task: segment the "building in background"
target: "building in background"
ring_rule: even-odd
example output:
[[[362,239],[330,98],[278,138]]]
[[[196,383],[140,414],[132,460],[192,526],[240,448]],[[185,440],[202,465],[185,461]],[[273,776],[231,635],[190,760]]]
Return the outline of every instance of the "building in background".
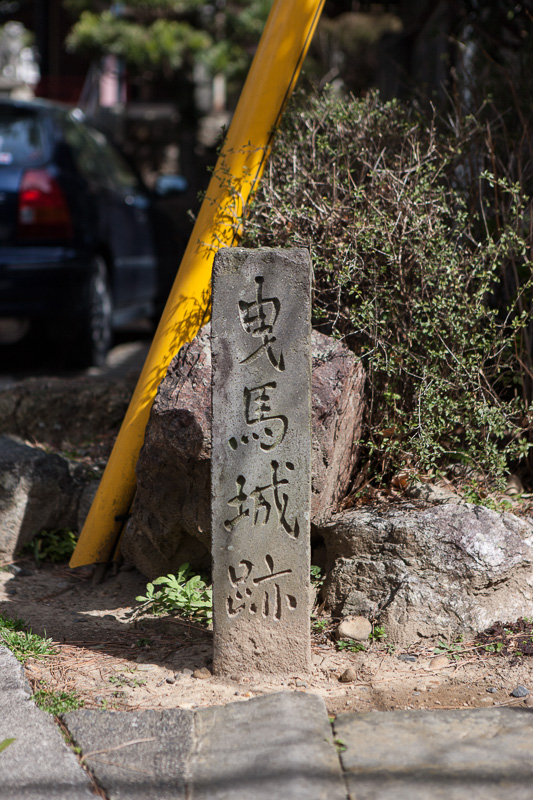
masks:
[[[72,19],[63,8],[61,0],[0,0],[0,26],[15,22],[22,24],[33,37],[32,48],[35,55],[34,61],[39,71],[38,81],[34,85],[34,95],[69,103],[77,103],[83,87],[88,68],[87,60],[66,51],[64,44],[65,38],[72,24]]]

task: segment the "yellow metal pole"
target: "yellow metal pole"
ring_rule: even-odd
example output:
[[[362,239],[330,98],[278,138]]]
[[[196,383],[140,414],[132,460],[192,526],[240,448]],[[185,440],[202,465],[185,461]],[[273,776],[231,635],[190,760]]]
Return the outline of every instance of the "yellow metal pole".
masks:
[[[108,561],[132,502],[136,487],[135,469],[151,407],[159,385],[171,360],[183,344],[191,340],[208,317],[211,273],[214,254],[221,247],[234,245],[239,235],[238,222],[244,207],[263,171],[274,133],[297,79],[325,0],[275,0],[268,19],[223,147],[151,347],[97,493],[70,562],[71,567]]]

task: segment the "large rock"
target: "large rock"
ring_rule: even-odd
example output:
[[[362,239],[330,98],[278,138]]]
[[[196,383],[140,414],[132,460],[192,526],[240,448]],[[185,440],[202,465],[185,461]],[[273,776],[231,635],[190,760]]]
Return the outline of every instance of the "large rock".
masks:
[[[62,528],[76,529],[79,501],[83,485],[72,475],[68,461],[60,456],[46,453],[39,449],[28,446],[15,438],[0,436],[0,562],[11,560],[20,548],[42,530]]]
[[[135,383],[134,376],[130,379],[112,380],[101,378],[33,378],[22,381],[11,387],[0,391],[0,434],[14,435],[27,440],[50,444],[59,448],[65,443],[79,443],[118,429],[126,412]]]
[[[125,556],[150,578],[173,571],[186,560],[200,566],[207,566],[210,561],[211,356],[208,325],[191,344],[184,346],[171,364],[154,402],[137,468],[137,493],[122,541],[122,550]],[[335,510],[349,488],[355,466],[362,419],[364,372],[361,364],[345,346],[326,336],[313,332],[312,423],[312,522],[319,525]]]
[[[479,632],[499,620],[510,621],[533,613],[533,523],[509,514],[501,514],[480,506],[444,505],[421,511],[413,507],[402,510],[342,512],[321,527],[327,550],[327,577],[324,588],[326,607],[338,616],[361,615],[379,619],[385,626],[389,641],[404,645],[423,637]]]

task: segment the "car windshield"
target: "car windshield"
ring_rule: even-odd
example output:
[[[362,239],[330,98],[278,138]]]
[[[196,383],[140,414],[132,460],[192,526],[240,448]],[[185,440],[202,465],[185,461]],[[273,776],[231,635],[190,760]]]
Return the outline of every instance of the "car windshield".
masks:
[[[34,163],[43,157],[43,138],[41,124],[36,114],[28,110],[0,105],[0,165],[20,165]]]

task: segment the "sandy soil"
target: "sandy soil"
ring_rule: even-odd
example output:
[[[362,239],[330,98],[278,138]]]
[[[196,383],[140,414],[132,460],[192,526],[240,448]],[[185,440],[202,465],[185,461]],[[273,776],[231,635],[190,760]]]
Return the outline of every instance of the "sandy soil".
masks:
[[[275,691],[304,691],[322,695],[331,714],[346,710],[360,711],[402,709],[482,707],[533,703],[532,697],[515,699],[509,695],[520,683],[533,691],[533,657],[488,653],[483,646],[465,642],[453,658],[435,656],[436,642],[415,642],[406,650],[388,648],[379,643],[368,645],[365,652],[337,651],[332,635],[334,621],[325,619],[325,630],[313,632],[313,674],[294,675],[284,679],[267,676],[249,676],[238,681],[211,676],[194,678],[194,670],[212,667],[212,633],[198,624],[174,617],[138,616],[136,596],[144,593],[146,580],[138,571],[123,568],[95,586],[90,568],[73,569],[45,564],[38,570],[30,557],[0,571],[0,612],[13,618],[20,617],[38,634],[45,634],[55,642],[56,654],[43,660],[30,659],[24,669],[32,687],[76,692],[85,707],[124,710],[195,707],[224,704]],[[354,669],[355,679],[345,683],[339,679],[348,668]],[[416,657],[414,662],[399,659],[408,653]],[[7,570],[21,568],[17,576]]]

